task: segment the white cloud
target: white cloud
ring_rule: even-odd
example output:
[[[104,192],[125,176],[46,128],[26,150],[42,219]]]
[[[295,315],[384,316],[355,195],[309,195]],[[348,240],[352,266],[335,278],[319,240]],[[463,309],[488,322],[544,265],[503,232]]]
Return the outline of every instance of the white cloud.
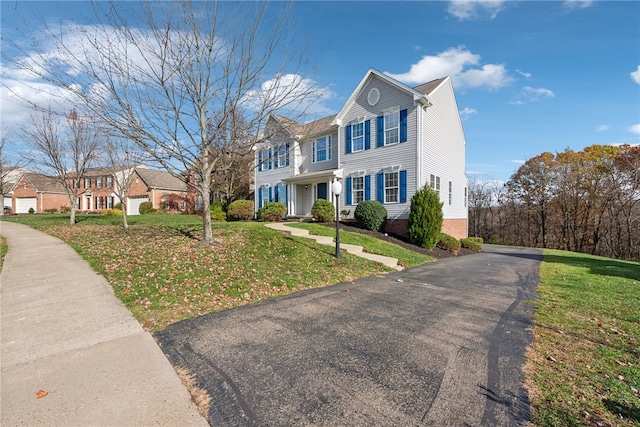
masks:
[[[516,74],[517,73],[528,79],[532,77],[532,74],[527,72],[524,72],[520,70],[516,70]]]
[[[460,116],[462,121],[464,121],[471,117],[472,115],[477,114],[477,110],[467,107],[464,108],[464,109],[459,112]]]
[[[576,9],[585,9],[592,6],[595,2],[595,0],[565,0],[563,3],[564,7],[571,10]]]
[[[503,8],[506,0],[452,0],[447,8],[447,12],[461,20],[469,20],[489,17],[489,19],[494,19]]]
[[[640,134],[640,123],[634,125],[629,128],[629,131],[636,134]]]
[[[509,85],[514,79],[507,74],[506,68],[500,64],[487,64],[480,66],[480,56],[469,51],[463,46],[451,48],[434,56],[424,55],[417,63],[412,64],[408,72],[400,74],[384,73],[406,84],[421,84],[445,76],[451,76],[455,87],[485,87],[489,89],[497,89]]]
[[[602,132],[607,130],[611,127],[608,125],[598,125],[596,129],[597,132]]]
[[[555,97],[555,94],[551,90],[544,88],[536,88],[525,86],[522,91],[518,94],[514,96],[510,103],[516,105],[521,105],[525,104]]]
[[[635,71],[631,73],[630,74],[630,75],[632,79],[635,83],[640,84],[640,64]]]
[[[515,160],[511,160],[511,163],[513,163],[517,164],[522,165],[526,163],[526,160],[516,159]]]

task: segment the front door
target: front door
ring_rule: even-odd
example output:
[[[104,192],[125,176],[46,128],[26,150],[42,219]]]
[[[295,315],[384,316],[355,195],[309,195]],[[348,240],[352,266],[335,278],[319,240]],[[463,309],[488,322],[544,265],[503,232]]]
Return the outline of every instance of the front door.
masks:
[[[323,199],[328,200],[327,193],[327,183],[320,183],[316,185],[317,189],[316,199]]]

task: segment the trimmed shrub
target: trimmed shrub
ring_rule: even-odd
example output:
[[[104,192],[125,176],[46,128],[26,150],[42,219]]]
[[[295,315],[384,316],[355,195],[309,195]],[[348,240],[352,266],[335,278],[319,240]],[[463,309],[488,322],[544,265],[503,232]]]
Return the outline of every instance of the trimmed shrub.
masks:
[[[436,246],[441,249],[449,251],[455,254],[459,252],[461,248],[461,244],[459,240],[445,233],[440,233],[438,237],[437,245]]]
[[[224,209],[224,203],[220,201],[216,201],[210,205],[210,216],[212,220],[213,221],[217,221],[219,222],[226,221],[227,215]]]
[[[64,205],[59,208],[59,212],[64,214],[66,213],[70,213],[71,211],[71,207],[69,206]]]
[[[283,218],[286,213],[286,206],[281,202],[267,202],[263,207],[258,210],[258,219],[265,221],[279,221]]]
[[[106,209],[102,211],[102,215],[103,214],[107,216],[122,216],[123,212],[121,209],[117,209],[113,208],[115,209]]]
[[[50,209],[45,209],[44,212],[48,214],[54,214],[58,213],[58,209],[56,208],[48,208]]]
[[[437,192],[426,186],[414,193],[411,200],[409,217],[407,224],[407,233],[410,240],[413,244],[430,250],[434,248],[438,242],[439,236],[442,226],[443,220],[442,203]]]
[[[123,210],[122,207],[122,203],[118,202],[120,203],[115,204],[113,208],[113,209],[122,211]]]
[[[467,237],[469,238],[464,238],[460,240],[461,246],[464,248],[470,249],[471,250],[480,252],[482,250],[483,240],[482,238],[478,237]]]
[[[227,208],[227,220],[240,220],[247,221],[253,219],[254,215],[254,202],[249,200],[236,200],[230,204]]]
[[[154,213],[156,211],[154,210],[152,202],[148,201],[146,202],[142,202],[139,207],[139,212],[141,215],[150,214]]]
[[[30,214],[34,214],[35,212],[33,208],[29,208],[28,213]]]
[[[315,220],[321,222],[330,222],[335,221],[335,206],[330,201],[323,199],[317,199],[314,203],[311,210],[312,215]]]
[[[373,231],[380,231],[382,230],[387,219],[387,211],[383,204],[377,201],[369,200],[367,201],[363,201],[358,204],[354,212],[354,217],[358,227]]]

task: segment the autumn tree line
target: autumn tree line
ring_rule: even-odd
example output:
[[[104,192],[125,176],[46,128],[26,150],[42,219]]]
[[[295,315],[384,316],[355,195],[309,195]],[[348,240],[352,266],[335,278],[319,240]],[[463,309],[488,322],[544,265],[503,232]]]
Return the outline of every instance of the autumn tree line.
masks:
[[[505,184],[492,181],[473,180],[469,184],[469,235],[483,237],[486,242],[521,246],[560,249],[628,260],[640,261],[640,146],[623,145],[619,146],[592,145],[580,151],[568,149],[558,153],[545,152],[527,160]]]

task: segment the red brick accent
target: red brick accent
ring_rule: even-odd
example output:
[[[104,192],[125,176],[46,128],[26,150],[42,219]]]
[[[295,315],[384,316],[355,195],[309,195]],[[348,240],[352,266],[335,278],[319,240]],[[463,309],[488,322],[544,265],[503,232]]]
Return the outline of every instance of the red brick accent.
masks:
[[[467,219],[462,218],[460,219],[444,219],[441,231],[458,239],[468,237],[468,232]],[[395,220],[388,220],[385,226],[385,232],[406,237],[407,237],[407,219],[397,219]]]

